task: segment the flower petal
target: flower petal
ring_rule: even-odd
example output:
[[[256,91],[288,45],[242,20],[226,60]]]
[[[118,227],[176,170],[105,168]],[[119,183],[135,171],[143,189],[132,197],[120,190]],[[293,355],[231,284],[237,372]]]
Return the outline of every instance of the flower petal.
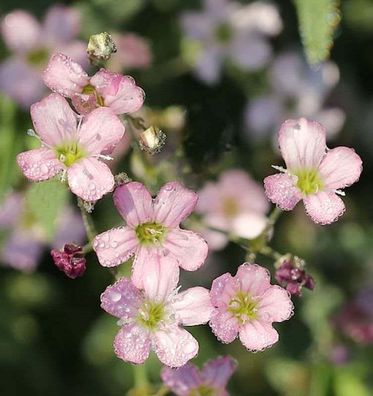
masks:
[[[225,307],[227,302],[229,302],[231,295],[230,291],[232,290],[231,285],[234,281],[230,273],[226,273],[213,280],[210,293],[210,297],[212,304],[216,307],[221,307],[221,306]]]
[[[34,127],[41,140],[45,143],[52,146],[57,146],[65,141],[69,141],[76,131],[77,125],[77,121],[75,113],[71,109],[67,101],[61,96],[57,94],[51,94],[42,100],[32,105],[30,111]]]
[[[266,348],[271,346],[277,342],[279,338],[277,331],[273,328],[271,324],[255,320],[247,323],[240,329],[239,333],[239,337],[242,343],[248,350],[253,351],[260,351]]]
[[[57,53],[52,56],[43,74],[43,81],[51,90],[67,97],[72,97],[74,94],[82,92],[83,87],[89,84],[89,78],[87,74],[78,63],[74,62],[71,58],[61,53]]]
[[[266,216],[252,212],[247,212],[245,213],[241,213],[232,220],[232,230],[234,234],[243,238],[252,239],[256,238],[263,232],[267,225],[267,220]]]
[[[187,364],[177,369],[173,369],[169,367],[164,367],[161,372],[161,377],[164,384],[174,393],[179,396],[189,396],[192,390],[196,388],[201,384],[201,380],[200,376],[199,371],[194,365],[187,363]]]
[[[337,147],[337,148],[329,150],[320,165],[319,169],[320,175],[324,183],[326,188],[333,189],[338,189],[346,187],[356,182],[359,178],[362,171],[362,159],[357,155],[353,149],[346,147]]]
[[[152,198],[150,193],[144,185],[138,182],[131,182],[117,187],[113,195],[114,204],[121,215],[130,227],[135,227],[140,224],[153,221],[153,217]]]
[[[46,40],[50,43],[55,45],[59,43],[64,43],[68,42],[74,38],[79,32],[80,28],[80,14],[76,9],[58,4],[49,8],[46,14],[43,26],[43,31]]]
[[[176,259],[182,268],[188,271],[196,271],[204,262],[208,253],[208,247],[205,240],[197,234],[192,231],[179,229],[173,229],[168,231],[166,239],[163,243],[163,247]]]
[[[264,181],[265,192],[269,200],[277,205],[283,210],[292,210],[296,205],[302,197],[300,190],[295,186],[294,178],[286,174],[275,174],[265,178]]]
[[[108,286],[105,291],[101,295],[101,308],[110,314],[118,318],[130,319],[137,315],[139,306],[141,305],[142,299],[142,294],[140,290],[135,287],[129,279],[125,278],[121,278],[112,285]]]
[[[287,120],[282,125],[279,134],[279,143],[282,155],[288,168],[291,172],[295,172],[298,170],[305,169],[309,170],[318,168],[326,152],[326,133],[324,127],[317,122],[301,118],[294,120]]]
[[[162,187],[157,196],[154,203],[155,216],[155,220],[159,223],[172,228],[176,227],[187,217],[191,214],[195,207],[198,199],[198,197],[196,193],[186,188],[181,184],[177,182],[169,182]]]
[[[341,198],[337,196],[334,192],[327,192],[323,191],[316,194],[310,195],[304,198],[304,203],[307,214],[311,217],[314,222],[323,225],[330,224],[337,220],[345,211],[345,206]]]
[[[123,124],[115,114],[108,108],[102,107],[94,110],[86,116],[79,132],[79,141],[90,154],[99,154],[104,151],[107,153],[111,152],[123,137],[125,129]]]
[[[226,343],[230,343],[234,341],[238,334],[239,328],[237,321],[231,314],[227,312],[222,309],[216,309],[212,314],[211,320],[210,320],[209,324],[212,330],[215,335],[221,342]]]
[[[219,357],[206,363],[203,368],[201,375],[204,383],[218,389],[222,389],[225,388],[230,378],[233,374],[237,367],[237,364],[235,360],[228,356]]]
[[[241,287],[240,288],[242,291],[247,292],[253,297],[260,296],[266,291],[270,288],[270,274],[267,269],[256,264],[249,264],[245,263],[240,265],[238,269],[237,274],[235,278],[239,279]]]
[[[160,361],[164,364],[171,367],[179,367],[184,365],[191,359],[197,355],[199,347],[195,338],[187,331],[176,326],[171,326],[165,329],[157,331],[154,337],[155,351]]]
[[[91,202],[96,201],[104,195],[112,190],[114,186],[114,178],[110,170],[107,165],[94,158],[86,158],[76,163],[69,167],[67,173],[69,186],[72,192],[84,200]]]
[[[50,179],[63,169],[63,165],[56,159],[55,153],[51,150],[47,148],[40,148],[38,149],[31,150],[17,154],[17,162],[25,176],[29,179],[33,181],[41,181]]]
[[[286,290],[279,286],[275,285],[271,285],[271,287],[261,296],[258,307],[259,314],[261,320],[269,322],[281,322],[290,318],[293,313],[294,306],[293,305],[289,294]]]
[[[133,263],[131,280],[136,287],[143,290],[144,277],[145,278],[147,271],[147,264],[155,254],[159,254],[155,248],[155,251],[144,246],[140,246],[136,253],[135,258]]]
[[[96,236],[93,242],[93,248],[97,255],[100,264],[105,267],[110,267],[117,266],[126,261],[134,254],[138,246],[138,242],[134,230],[128,227],[118,227],[120,228],[115,228],[100,234]]]
[[[142,364],[149,356],[150,351],[151,347],[151,341],[148,332],[140,327],[135,325],[125,325],[118,333],[114,341],[114,349],[116,354],[119,358],[132,363],[137,364]]]
[[[210,320],[213,309],[210,299],[209,290],[202,287],[193,287],[177,295],[172,305],[176,315],[176,317],[183,326],[192,326],[206,323]]]

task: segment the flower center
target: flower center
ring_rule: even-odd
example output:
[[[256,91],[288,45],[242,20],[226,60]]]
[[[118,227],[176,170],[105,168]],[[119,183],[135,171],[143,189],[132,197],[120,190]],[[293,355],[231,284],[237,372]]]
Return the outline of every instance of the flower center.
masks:
[[[81,159],[85,157],[86,154],[84,150],[81,148],[77,142],[68,142],[70,143],[66,143],[61,146],[57,147],[56,150],[57,159],[68,167],[69,167]]]
[[[228,310],[241,324],[245,324],[247,321],[255,319],[257,316],[257,302],[249,294],[239,291],[230,301],[228,305]]]
[[[48,60],[49,55],[49,51],[44,48],[40,48],[35,50],[31,51],[27,54],[27,61],[31,64],[35,66],[43,66]]]
[[[166,232],[166,227],[160,224],[153,222],[149,222],[138,225],[135,229],[136,235],[140,243],[144,245],[151,245],[161,243],[164,239]]]
[[[229,24],[227,23],[222,23],[216,28],[215,32],[215,36],[218,42],[226,44],[231,40],[232,36],[232,30]]]
[[[215,390],[212,388],[205,385],[202,385],[192,390],[191,391],[189,395],[190,396],[214,396],[215,394]]]
[[[95,96],[97,105],[103,107],[101,106],[105,106],[104,99],[101,95],[99,95],[95,88],[95,87],[90,84],[89,84],[85,86],[84,85],[82,92],[82,94],[90,95],[94,95]]]
[[[222,204],[222,208],[224,215],[231,218],[237,215],[239,211],[238,204],[237,206],[237,202],[234,198],[230,197],[226,197],[223,201]]]
[[[151,330],[155,329],[158,325],[163,319],[165,315],[164,304],[150,301],[146,301],[140,308],[137,318],[138,323],[142,326],[146,328]]]
[[[302,170],[295,173],[298,178],[297,185],[297,186],[301,191],[303,194],[308,195],[316,193],[322,189],[323,187],[323,183],[318,174],[317,170]]]

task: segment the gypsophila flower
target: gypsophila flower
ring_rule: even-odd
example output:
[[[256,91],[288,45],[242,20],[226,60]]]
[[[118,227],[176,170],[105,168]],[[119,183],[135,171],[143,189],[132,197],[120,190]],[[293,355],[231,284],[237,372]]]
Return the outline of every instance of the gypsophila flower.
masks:
[[[99,160],[108,158],[103,153],[108,154],[122,138],[124,133],[124,127],[118,118],[109,108],[99,108],[93,111],[81,121],[72,110],[65,99],[57,94],[52,94],[31,107],[31,115],[36,133],[42,144],[41,148],[28,151],[18,154],[17,161],[25,176],[32,181],[41,181],[49,179],[60,173],[67,176],[67,181],[72,192],[86,201],[95,201],[99,199],[114,188],[114,178],[108,166]]]
[[[43,79],[45,83],[51,90],[71,99],[76,110],[81,114],[86,114],[99,107],[110,107],[115,114],[131,113],[140,109],[144,101],[144,91],[136,85],[132,77],[110,72],[103,68],[90,78],[80,65],[67,56],[61,53],[57,53],[52,56],[44,72]]]
[[[123,278],[107,288],[101,296],[101,307],[110,314],[118,318],[121,329],[115,338],[114,345],[115,352],[119,358],[137,364],[141,364],[148,358],[150,350],[154,350],[161,362],[167,366],[180,367],[197,354],[198,350],[198,343],[191,334],[182,328],[182,326],[192,326],[207,323],[210,318],[212,309],[208,290],[201,287],[194,287],[180,293],[176,289],[179,277],[179,269],[175,260],[169,257],[152,256],[147,265],[147,270],[143,280],[143,290],[138,289],[129,279]]]
[[[74,279],[83,276],[86,269],[86,259],[84,258],[83,251],[82,247],[77,245],[71,244],[65,244],[62,250],[58,250],[54,249],[51,250],[51,255],[55,264],[59,270],[65,273],[69,278]]]
[[[340,147],[328,149],[326,145],[326,133],[324,127],[319,123],[301,118],[297,120],[288,120],[282,124],[279,134],[279,142],[281,153],[288,169],[276,168],[283,172],[265,178],[264,183],[266,195],[270,200],[284,210],[292,210],[299,201],[303,200],[307,214],[311,217],[314,222],[324,225],[335,221],[345,212],[345,206],[338,194],[343,194],[340,190],[354,183],[359,179],[362,169],[362,161],[352,148]]]
[[[269,271],[255,264],[244,263],[238,269],[236,276],[232,277],[228,272],[213,281],[210,296],[214,309],[210,322],[212,330],[219,340],[225,343],[230,343],[238,336],[243,345],[251,351],[259,351],[271,346],[278,341],[279,336],[277,332],[272,326],[272,322],[281,322],[290,318],[293,312],[293,305],[288,292],[279,286],[270,284],[270,276]]]
[[[196,193],[187,189],[177,182],[171,182],[164,185],[154,200],[149,192],[143,184],[136,182],[130,182],[117,188],[114,193],[114,204],[126,222],[126,226],[112,229],[95,237],[93,244],[93,248],[97,254],[100,264],[106,267],[117,266],[135,254],[133,266],[132,282],[141,289],[145,275],[149,272],[148,263],[156,253],[174,258],[183,269],[193,271],[199,268],[205,260],[208,250],[207,244],[200,236],[193,232],[179,228],[179,224],[192,212],[197,202],[198,197]]]
[[[184,366],[177,369],[166,367],[161,371],[161,377],[164,384],[177,396],[197,396],[201,395],[206,396],[229,396],[226,388],[228,381],[237,367],[237,363],[232,358],[227,356],[228,357],[219,357],[206,363],[201,370],[189,363]]]

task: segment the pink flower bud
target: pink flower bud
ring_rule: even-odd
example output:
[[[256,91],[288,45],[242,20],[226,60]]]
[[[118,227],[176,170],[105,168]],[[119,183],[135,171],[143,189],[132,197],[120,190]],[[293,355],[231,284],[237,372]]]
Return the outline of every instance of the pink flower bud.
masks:
[[[54,261],[55,265],[69,277],[69,278],[74,279],[83,275],[86,269],[86,260],[84,257],[82,247],[72,244],[65,244],[63,250],[51,250],[51,255]]]

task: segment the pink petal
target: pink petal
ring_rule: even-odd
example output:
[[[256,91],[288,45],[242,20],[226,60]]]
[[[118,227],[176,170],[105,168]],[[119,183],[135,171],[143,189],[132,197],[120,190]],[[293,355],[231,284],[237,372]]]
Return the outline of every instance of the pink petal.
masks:
[[[69,206],[67,206],[62,210],[57,222],[57,227],[52,246],[55,249],[61,249],[64,245],[72,242],[78,245],[82,246],[86,240],[86,229],[85,229],[81,214],[76,210]]]
[[[138,246],[138,242],[134,230],[128,227],[121,227],[119,228],[115,228],[100,234],[96,236],[93,242],[93,248],[97,255],[100,264],[105,267],[110,267],[117,266],[126,261],[134,254]]]
[[[348,186],[356,182],[359,178],[362,171],[362,159],[357,155],[353,149],[345,147],[337,147],[337,148],[329,150],[320,165],[319,169],[320,175],[327,189],[340,189]]]
[[[122,138],[125,130],[124,126],[117,116],[108,108],[102,107],[94,110],[86,116],[79,132],[79,140],[83,147],[91,154],[99,154],[104,151],[109,153],[117,145]]]
[[[202,49],[199,53],[196,60],[195,69],[195,73],[198,77],[200,79],[206,83],[212,85],[218,82],[220,78],[224,55],[220,48],[213,46],[209,46]]]
[[[161,302],[166,300],[176,289],[179,278],[179,268],[176,261],[170,257],[164,256],[155,252],[151,255],[150,255],[146,264],[146,272],[144,270],[142,282],[145,294],[149,299]]]
[[[20,10],[15,10],[4,17],[1,24],[1,29],[3,38],[8,48],[16,52],[25,53],[40,46],[41,32],[39,23],[30,13]]]
[[[174,393],[179,396],[189,396],[191,393],[191,391],[201,385],[201,380],[200,375],[198,369],[194,365],[187,363],[187,364],[177,369],[173,369],[169,367],[165,367],[162,369],[161,376],[163,383]]]
[[[133,284],[139,289],[143,289],[144,285],[144,279],[148,271],[147,265],[152,259],[155,255],[159,254],[157,249],[149,249],[144,246],[139,246],[138,250],[137,250],[133,264],[132,270],[132,274],[131,279]]]
[[[231,229],[235,235],[240,237],[249,239],[253,239],[259,236],[263,232],[267,225],[267,218],[263,215],[252,212],[248,212],[246,213],[241,213],[232,220],[232,225]]]
[[[82,92],[83,87],[89,84],[89,77],[80,65],[67,56],[61,53],[57,53],[52,56],[44,72],[43,77],[44,83],[53,91],[67,97],[72,97],[74,94]]]
[[[7,193],[5,197],[3,197],[0,207],[0,229],[9,229],[14,228],[16,224],[20,221],[22,213],[24,209],[24,198],[22,193],[11,192]]]
[[[129,319],[135,317],[142,302],[142,294],[139,289],[136,288],[128,278],[122,278],[112,285],[108,286],[105,291],[101,295],[101,308],[110,314],[118,318],[125,319]]]
[[[221,389],[225,388],[229,380],[233,374],[237,367],[236,361],[230,357],[226,356],[224,357],[219,357],[206,363],[203,368],[201,375],[204,383],[209,385],[217,389]]]
[[[253,351],[260,351],[266,348],[271,346],[277,342],[279,338],[277,331],[268,323],[256,320],[247,323],[240,329],[239,333],[239,337],[242,343],[248,350]]]
[[[153,221],[152,197],[146,187],[142,184],[138,182],[131,182],[117,187],[113,195],[114,204],[121,215],[125,220],[128,226],[135,227],[140,224]]]
[[[302,197],[300,190],[295,186],[295,182],[292,176],[285,174],[277,174],[266,177],[264,181],[265,192],[269,200],[279,206],[283,210],[292,210],[296,205]]]
[[[222,309],[216,309],[212,314],[211,320],[210,320],[209,324],[212,330],[215,335],[221,342],[226,343],[230,343],[234,341],[238,334],[239,328],[237,321],[231,314],[227,312]]]
[[[81,198],[86,201],[92,202],[99,199],[114,188],[114,178],[110,170],[107,165],[94,158],[86,158],[72,165],[67,171],[69,186],[72,192]]]
[[[210,301],[209,290],[202,287],[193,287],[177,295],[172,305],[174,312],[175,310],[176,317],[183,326],[192,326],[206,323],[210,320],[213,309]]]
[[[108,72],[107,70],[102,69],[91,78],[91,84],[95,87],[97,91],[104,99],[105,106],[109,107],[117,114],[132,113],[140,109],[143,104],[145,96],[144,92],[141,88],[137,86],[133,78],[129,76],[124,76],[120,74]]]
[[[270,287],[261,297],[258,307],[260,319],[267,322],[281,322],[285,320],[289,319],[293,312],[294,307],[290,298],[289,292],[284,289],[280,287],[275,285]]]
[[[271,46],[265,39],[260,36],[251,35],[249,36],[241,34],[240,37],[236,37],[233,41],[229,49],[230,55],[234,63],[242,68],[246,70],[257,70],[264,67],[271,59],[271,54],[272,50]]]
[[[168,231],[166,239],[162,245],[178,262],[182,268],[188,271],[194,271],[200,267],[204,263],[208,253],[208,247],[206,241],[201,237],[192,231],[179,229],[172,229]]]
[[[66,55],[81,66],[83,68],[89,67],[89,62],[86,51],[87,46],[86,42],[79,40],[74,40],[64,44],[58,45],[55,51]]]
[[[69,42],[71,40],[79,33],[80,27],[80,16],[78,11],[71,7],[67,7],[62,5],[54,5],[49,8],[46,14],[44,22],[43,27],[45,38],[48,42],[55,45],[59,43]]]
[[[151,347],[151,341],[149,335],[147,331],[138,326],[134,325],[125,325],[118,333],[114,341],[114,349],[116,354],[119,358],[132,363],[137,364],[142,364],[149,356],[150,351]]]
[[[234,277],[240,281],[240,289],[245,292],[248,292],[252,297],[260,296],[271,287],[270,282],[270,275],[267,269],[256,264],[246,264],[246,263],[239,266],[236,277]]]
[[[52,146],[57,146],[62,143],[70,140],[75,134],[77,126],[77,121],[75,113],[71,109],[67,101],[61,96],[57,94],[51,94],[42,100],[32,105],[30,110],[35,130],[43,142]]]
[[[51,150],[47,148],[40,148],[23,152],[17,155],[17,162],[22,171],[27,178],[33,181],[40,181],[47,180],[51,178],[64,168],[62,164],[56,158],[55,153]]]
[[[197,355],[199,347],[195,338],[187,331],[176,326],[170,326],[167,328],[156,332],[154,336],[155,351],[160,361],[164,364],[171,367],[179,367],[184,365],[191,359]]]
[[[314,222],[319,224],[324,225],[332,223],[338,219],[345,211],[345,206],[341,198],[340,198],[333,192],[327,192],[323,191],[316,194],[310,195],[304,198],[304,203],[307,214],[311,217]]]
[[[217,212],[219,210],[220,202],[220,192],[217,183],[207,182],[204,186],[198,193],[198,199],[197,204],[195,210],[199,213],[205,214]]]
[[[279,143],[282,155],[284,159],[288,169],[292,172],[302,169],[317,169],[326,152],[326,133],[324,127],[317,122],[301,118],[296,120],[287,120],[282,125],[279,134]]]
[[[172,228],[176,227],[187,217],[191,214],[195,207],[198,199],[198,197],[196,193],[186,188],[181,184],[177,182],[169,182],[162,187],[158,194],[154,203],[155,214],[155,218],[157,222]]]
[[[225,273],[213,281],[210,293],[211,303],[216,307],[225,307],[234,293],[231,286],[234,282],[234,281],[230,273]],[[231,290],[233,292],[231,295]]]

